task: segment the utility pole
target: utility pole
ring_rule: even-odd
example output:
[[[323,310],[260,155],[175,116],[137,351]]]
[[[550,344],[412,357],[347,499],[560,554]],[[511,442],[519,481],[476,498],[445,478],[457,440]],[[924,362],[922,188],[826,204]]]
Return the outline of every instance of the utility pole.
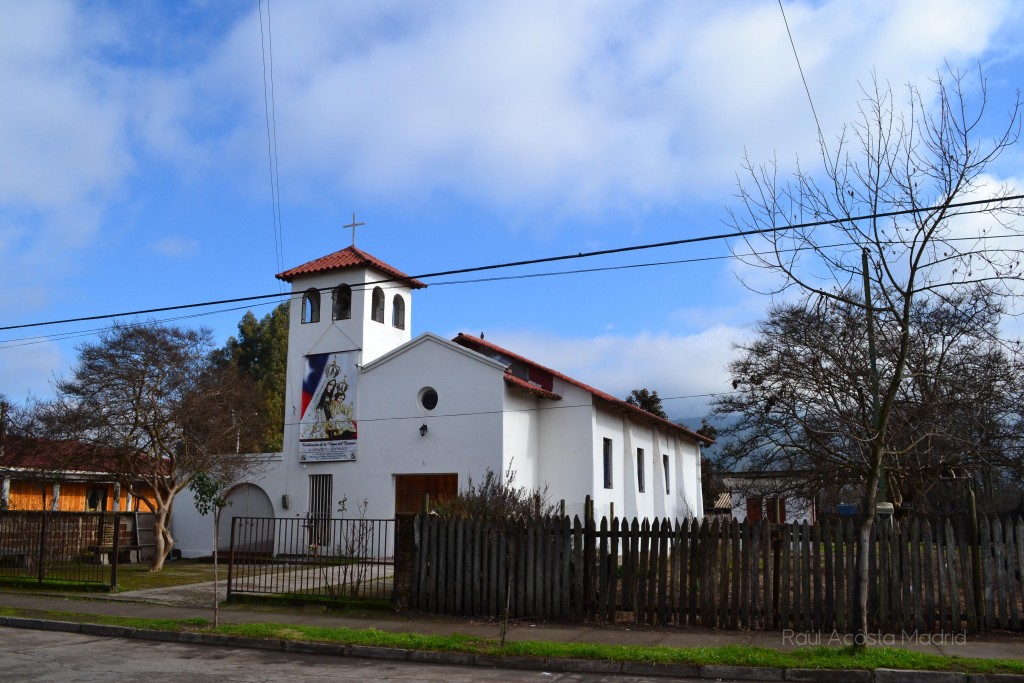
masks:
[[[7,405],[5,401],[0,401],[0,463],[3,462],[5,453],[7,429]],[[10,489],[10,479],[4,475],[0,475],[0,507],[0,511],[9,509]]]
[[[877,357],[874,328],[874,318],[869,273],[869,259],[868,248],[863,248],[862,253],[862,268],[866,313],[871,389],[872,396],[873,438],[879,438],[880,409],[879,400],[879,383],[877,367]],[[886,502],[885,492],[886,484],[884,461],[880,470],[878,502]]]

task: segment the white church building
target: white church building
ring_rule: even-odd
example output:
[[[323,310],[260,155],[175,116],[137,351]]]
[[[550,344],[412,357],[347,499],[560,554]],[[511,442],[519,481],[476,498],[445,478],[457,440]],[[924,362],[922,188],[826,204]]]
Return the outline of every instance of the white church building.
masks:
[[[411,339],[413,293],[426,285],[352,246],[276,275],[292,287],[285,409],[284,453],[261,455],[268,465],[257,478],[232,490],[222,524],[222,546],[226,546],[230,516],[285,517],[338,516],[338,501],[347,500],[347,517],[365,500],[367,517],[379,519],[421,510],[425,493],[436,499],[482,480],[486,472],[514,471],[516,485],[546,490],[550,503],[564,501],[567,514],[583,514],[585,497],[593,498],[595,514],[645,518],[702,516],[700,447],[712,441],[686,428],[656,416],[481,337],[461,334],[450,340],[428,332]],[[172,532],[183,556],[210,554],[210,522],[198,516],[188,491],[176,501]]]

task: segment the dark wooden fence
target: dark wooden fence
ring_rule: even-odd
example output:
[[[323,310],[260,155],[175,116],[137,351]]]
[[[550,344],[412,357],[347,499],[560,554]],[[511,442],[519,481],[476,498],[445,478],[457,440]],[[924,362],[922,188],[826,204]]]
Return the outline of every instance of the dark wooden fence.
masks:
[[[857,543],[853,520],[827,520],[814,525],[688,520],[684,521],[590,520],[551,518],[511,527],[478,519],[452,519],[420,515],[414,522],[415,548],[409,594],[409,607],[431,613],[476,616],[534,618],[746,629],[854,630]],[[975,544],[965,521],[946,519],[878,519],[870,548],[869,610],[872,628],[890,632],[902,630],[976,632],[994,628],[1021,629],[1024,618],[1022,575],[1024,568],[1024,519],[981,518]]]
[[[89,513],[26,511],[0,511],[0,577],[42,582],[52,580],[75,583],[109,585],[112,589],[117,586],[117,564],[135,560],[139,550],[137,532],[139,516],[134,513]]]
[[[395,519],[333,519],[325,517],[279,518],[233,517],[228,558],[228,597],[238,594],[250,594],[338,600],[356,598],[390,602],[392,597],[394,565]]]

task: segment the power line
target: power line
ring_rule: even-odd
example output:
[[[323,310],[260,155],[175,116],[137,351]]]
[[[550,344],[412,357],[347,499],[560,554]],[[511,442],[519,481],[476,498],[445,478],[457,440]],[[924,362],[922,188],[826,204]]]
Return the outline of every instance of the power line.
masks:
[[[741,259],[778,253],[793,253],[815,249],[809,246],[774,250],[770,252],[747,252],[674,260],[568,270],[445,281],[432,283],[431,287],[486,283],[593,273],[654,267],[691,264],[734,259]],[[54,340],[63,340],[93,335],[105,328],[94,328],[72,332],[7,339],[0,341],[0,350],[42,343]],[[211,311],[129,324],[129,326],[162,323],[208,316],[245,309],[255,306],[265,306],[277,303],[272,301],[219,309]],[[852,242],[841,242],[818,246],[827,249],[856,245]],[[1002,235],[985,235],[986,239],[1018,238],[1018,235],[1004,234]],[[977,241],[977,237],[948,238],[944,241]],[[375,286],[376,282],[365,285],[357,285],[352,288],[357,290]],[[305,292],[299,292],[294,294],[280,295],[298,299]],[[321,293],[329,291],[330,287],[318,289]]]
[[[264,33],[262,0],[257,0],[259,8],[261,39],[261,54],[263,69],[263,77],[268,159],[271,190],[272,218],[275,244],[275,253],[278,272],[284,271],[283,241],[281,225],[280,192],[276,135],[276,102],[273,73],[272,34],[270,24],[270,0],[267,0],[267,23],[266,27],[267,43],[264,43]],[[270,85],[269,102],[267,85],[268,79],[267,54],[269,48],[270,60],[269,77]]]
[[[0,351],[7,349],[40,344],[52,341],[61,341],[95,335],[107,328],[95,328],[64,333],[17,338],[0,341]],[[151,324],[160,324],[209,316],[246,309],[250,309],[255,306],[271,305],[276,302],[263,302],[252,305],[238,306],[211,311],[131,323],[123,323],[124,328],[144,327]]]
[[[579,259],[653,249],[722,240],[739,237],[759,235],[873,219],[894,217],[928,212],[940,209],[952,209],[1008,202],[1024,199],[1024,194],[995,198],[958,202],[938,206],[920,207],[841,218],[834,218],[786,225],[716,234],[578,253],[432,272],[404,277],[385,278],[365,286],[417,279],[424,279]],[[114,313],[4,326],[0,326],[1,331],[142,315],[171,311],[263,300],[283,296],[278,293],[256,295]]]
[[[789,26],[782,2],[782,0],[779,0],[779,5],[792,49],[811,109],[812,113],[817,129],[820,142],[825,148],[825,141],[820,124],[806,78],[799,57],[793,36]]]

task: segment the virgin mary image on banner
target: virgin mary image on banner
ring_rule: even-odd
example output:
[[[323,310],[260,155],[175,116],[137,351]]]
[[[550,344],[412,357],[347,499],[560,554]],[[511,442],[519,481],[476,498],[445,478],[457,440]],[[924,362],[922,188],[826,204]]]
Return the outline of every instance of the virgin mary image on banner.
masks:
[[[357,447],[357,425],[355,419],[355,382],[356,378],[355,353],[321,354],[307,356],[302,391],[299,450],[300,461],[338,461],[355,459]]]

